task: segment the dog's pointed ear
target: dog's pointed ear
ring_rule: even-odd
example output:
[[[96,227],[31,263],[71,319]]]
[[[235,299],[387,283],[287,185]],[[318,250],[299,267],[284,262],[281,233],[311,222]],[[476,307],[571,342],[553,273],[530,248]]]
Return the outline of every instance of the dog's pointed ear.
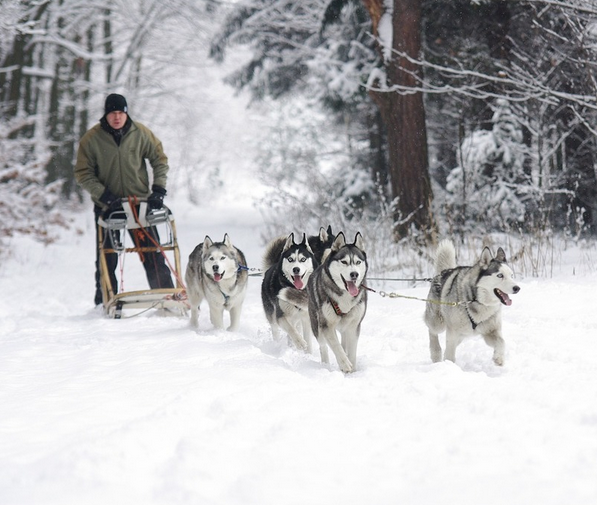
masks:
[[[486,268],[490,265],[489,264],[493,258],[493,256],[490,249],[486,246],[483,250],[481,255],[480,262],[482,268]]]
[[[327,230],[322,227],[320,227],[319,234],[319,238],[322,242],[326,243],[329,238],[329,235]],[[328,230],[330,230],[330,227],[328,227]]]
[[[313,252],[308,240],[306,234],[303,234],[303,239],[301,243],[301,245],[304,245],[307,250],[310,254],[313,254]]]
[[[503,263],[507,262],[506,257],[504,250],[500,247],[499,247],[495,258],[496,260]]]
[[[283,250],[283,252],[286,252],[293,244],[294,246],[294,233],[292,233],[287,237]]]
[[[362,251],[364,251],[364,241],[360,232],[357,232],[355,236],[354,245],[359,249]]]
[[[232,243],[227,233],[225,233],[223,240],[224,245],[229,248],[232,248]]]
[[[210,237],[206,235],[204,240],[203,243],[203,250],[204,252],[208,249],[213,245],[213,242]]]
[[[345,237],[343,232],[340,232],[336,237],[331,247],[331,251],[333,252],[337,251],[346,245],[346,242]]]

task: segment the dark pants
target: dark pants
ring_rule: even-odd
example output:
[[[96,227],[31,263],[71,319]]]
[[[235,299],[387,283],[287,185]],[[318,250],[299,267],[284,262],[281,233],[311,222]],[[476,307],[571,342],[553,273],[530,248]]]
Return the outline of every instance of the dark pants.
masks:
[[[145,270],[150,289],[167,288],[172,288],[174,287],[169,269],[162,254],[158,250],[157,252],[143,252],[143,266]],[[99,232],[97,223],[102,212],[100,208],[94,207],[95,220],[96,226],[96,271],[95,276],[96,282],[95,305],[102,304],[102,297],[100,277],[99,252]],[[115,271],[118,264],[118,253],[106,253],[106,259],[108,270],[113,292],[118,293],[118,283],[116,277]],[[155,247],[155,245],[144,233],[140,233],[134,247]],[[144,228],[158,244],[159,238],[157,230],[155,227]],[[104,247],[111,248],[108,234],[106,229],[104,229]],[[134,232],[139,230],[129,230],[129,233],[135,242]]]

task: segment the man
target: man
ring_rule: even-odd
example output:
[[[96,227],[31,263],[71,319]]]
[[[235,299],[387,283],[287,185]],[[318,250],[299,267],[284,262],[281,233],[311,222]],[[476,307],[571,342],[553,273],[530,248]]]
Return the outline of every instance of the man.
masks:
[[[77,181],[90,195],[95,205],[94,209],[96,225],[96,282],[95,305],[102,304],[99,263],[99,237],[97,231],[97,221],[102,216],[107,216],[113,211],[121,209],[121,198],[132,196],[147,198],[148,204],[152,209],[162,208],[166,190],[168,162],[160,141],[148,128],[140,123],[132,121],[128,114],[127,102],[124,96],[117,94],[111,94],[106,98],[104,114],[99,123],[86,132],[80,140],[74,174]],[[169,270],[160,252],[143,254],[143,263],[149,285],[152,288],[174,288]],[[118,261],[117,253],[106,255],[113,291],[117,294],[117,284],[115,272]],[[142,236],[137,246],[142,247],[150,247],[154,246],[146,236]],[[153,173],[153,182],[150,190],[149,175],[145,159],[150,161]],[[151,228],[147,230],[153,237],[157,237],[157,231]]]

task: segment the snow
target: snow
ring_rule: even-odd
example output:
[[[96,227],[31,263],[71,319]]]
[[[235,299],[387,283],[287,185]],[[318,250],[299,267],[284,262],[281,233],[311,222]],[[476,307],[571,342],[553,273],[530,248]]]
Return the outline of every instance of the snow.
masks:
[[[458,350],[456,363],[430,363],[422,302],[371,295],[358,350],[358,372],[344,376],[334,362],[324,367],[317,356],[296,351],[285,341],[273,342],[260,302],[260,277],[251,277],[239,332],[215,331],[203,304],[198,332],[191,329],[187,318],[161,317],[152,311],[124,320],[107,319],[92,306],[94,238],[91,210],[75,216],[76,225],[48,247],[19,236],[11,241],[11,255],[0,264],[0,280],[4,294],[0,310],[0,504],[215,504],[220,505],[363,504],[594,504],[597,499],[597,342],[597,315],[593,296],[597,273],[586,258],[581,276],[578,265],[586,251],[569,252],[561,268],[550,278],[519,278],[522,290],[504,310],[503,332],[508,345],[504,368],[491,363],[491,351],[478,337],[465,342]],[[181,199],[169,202],[174,212],[184,267],[190,251],[206,234],[220,240],[225,232],[245,252],[250,267],[260,268],[263,246],[259,238],[260,220],[257,210],[235,206],[233,198],[223,197],[206,207],[192,206]],[[428,286],[378,285],[371,280],[371,287],[424,298]]]
[[[388,0],[384,2],[383,14],[382,12],[377,29],[384,59],[384,61],[388,62],[392,60],[393,40],[393,29],[392,18],[394,9],[394,5],[392,1]]]
[[[198,332],[190,328],[188,318],[161,317],[153,310],[125,320],[106,319],[93,305],[94,233],[91,204],[55,242],[45,246],[21,235],[6,240],[0,264],[0,448],[0,505],[104,505],[109,504],[188,505],[453,505],[592,505],[597,502],[597,369],[596,358],[597,314],[593,297],[597,275],[595,246],[565,250],[551,277],[519,278],[522,290],[504,310],[505,367],[493,366],[490,349],[477,337],[459,346],[456,363],[430,363],[422,301],[371,294],[362,329],[356,373],[341,374],[335,361],[324,367],[317,356],[293,350],[286,341],[274,342],[260,303],[260,276],[251,276],[239,332],[215,331],[210,324],[206,304],[202,306]],[[164,143],[173,167],[166,202],[174,211],[184,270],[189,253],[207,235],[221,241],[225,232],[246,255],[249,267],[260,268],[265,228],[253,203],[264,191],[252,175],[248,177],[258,138],[268,121],[232,102],[218,78],[197,79],[189,69],[189,79],[203,84],[197,97],[164,107],[160,100],[150,100],[164,115],[134,103],[135,117],[152,127]],[[428,286],[371,281],[372,288],[424,299]],[[133,269],[139,261],[133,255],[125,265]]]

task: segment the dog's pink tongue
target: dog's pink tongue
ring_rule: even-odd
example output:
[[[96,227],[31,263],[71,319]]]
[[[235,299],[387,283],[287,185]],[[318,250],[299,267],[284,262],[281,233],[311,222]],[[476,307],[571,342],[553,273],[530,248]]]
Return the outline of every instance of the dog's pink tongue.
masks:
[[[359,291],[359,290],[355,283],[351,281],[346,281],[346,286],[348,291],[351,296],[355,297],[358,295]]]
[[[214,273],[214,280],[215,282],[219,282],[221,280],[222,276],[222,275],[218,273]]]
[[[300,275],[297,275],[293,276],[293,282],[296,289],[303,289],[304,285],[303,281]]]
[[[506,293],[502,293],[503,299],[506,306],[508,306],[512,305],[512,301]]]

